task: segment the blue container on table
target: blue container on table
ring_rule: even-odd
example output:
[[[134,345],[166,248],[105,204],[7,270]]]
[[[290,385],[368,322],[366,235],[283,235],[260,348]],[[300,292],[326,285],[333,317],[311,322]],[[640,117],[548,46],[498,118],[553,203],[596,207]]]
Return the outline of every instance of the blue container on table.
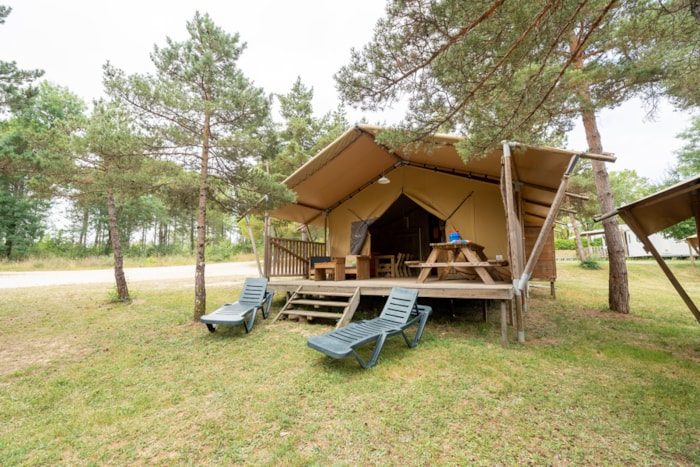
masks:
[[[451,243],[455,243],[460,241],[460,235],[458,231],[453,231],[449,233],[449,240]]]

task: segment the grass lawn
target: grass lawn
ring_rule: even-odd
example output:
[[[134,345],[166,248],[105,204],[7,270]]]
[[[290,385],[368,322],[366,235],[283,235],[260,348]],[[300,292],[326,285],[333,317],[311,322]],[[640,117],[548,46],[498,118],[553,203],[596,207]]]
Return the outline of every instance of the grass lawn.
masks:
[[[700,465],[700,326],[653,261],[628,263],[633,314],[624,316],[606,311],[608,270],[582,270],[573,263],[558,263],[557,300],[549,298],[548,289],[534,289],[525,315],[526,344],[518,345],[511,327],[509,349],[501,348],[498,306],[493,307],[487,322],[480,321],[480,307],[467,302],[436,301],[420,346],[408,350],[399,336],[389,340],[375,368],[363,371],[352,358],[337,362],[306,347],[306,338],[331,329],[329,325],[263,321],[260,315],[252,333],[246,336],[241,325],[209,335],[204,325],[192,323],[193,281],[131,283],[135,300],[130,305],[107,303],[112,288],[98,285],[0,290],[0,465],[403,465],[583,465]],[[223,280],[208,283],[208,311],[237,297],[241,284]],[[700,271],[684,260],[670,264],[695,301],[700,303]],[[361,314],[372,315],[371,306],[363,301]],[[276,298],[271,318],[283,304]]]

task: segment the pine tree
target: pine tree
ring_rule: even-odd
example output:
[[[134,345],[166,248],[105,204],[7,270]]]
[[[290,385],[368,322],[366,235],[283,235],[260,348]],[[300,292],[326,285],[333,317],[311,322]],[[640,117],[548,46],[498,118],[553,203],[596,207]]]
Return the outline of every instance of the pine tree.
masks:
[[[465,2],[457,0],[432,1],[407,0],[389,2],[386,17],[378,22],[372,42],[359,51],[353,50],[350,63],[337,73],[336,77],[343,99],[371,110],[392,104],[401,98],[408,98],[409,110],[400,133],[386,133],[388,143],[417,138],[434,131],[455,131],[469,136],[457,147],[463,158],[468,159],[489,152],[504,139],[558,145],[576,117],[583,120],[590,152],[603,153],[603,146],[595,116],[599,109],[617,106],[635,94],[653,101],[666,89],[679,82],[684,63],[673,52],[673,47],[683,50],[696,50],[700,33],[686,5],[648,0],[588,0],[580,2],[506,2],[502,0]],[[624,314],[630,310],[624,252],[617,229],[617,219],[612,217],[603,222],[610,251],[609,307]],[[612,212],[614,202],[604,162],[594,162],[593,167],[601,212]]]
[[[160,152],[179,160],[183,166],[199,173],[196,251],[194,319],[198,320],[206,311],[205,254],[208,200],[226,204],[235,212],[244,212],[267,193],[269,200],[287,194],[251,161],[270,154],[266,144],[270,127],[270,99],[246,77],[237,66],[237,62],[245,47],[237,34],[230,35],[217,26],[208,15],[197,14],[187,24],[188,38],[180,43],[167,37],[165,47],[155,47],[151,57],[156,70],[154,75],[133,75],[129,77],[109,64],[105,65],[105,83],[110,94],[128,103],[141,119],[142,125],[166,143]]]

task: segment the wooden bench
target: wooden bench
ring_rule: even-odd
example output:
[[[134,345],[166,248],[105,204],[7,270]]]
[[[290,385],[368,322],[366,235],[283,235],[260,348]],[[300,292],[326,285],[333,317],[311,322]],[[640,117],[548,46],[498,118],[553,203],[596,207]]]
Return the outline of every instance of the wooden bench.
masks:
[[[433,262],[431,263],[414,261],[404,263],[410,267],[419,268],[448,267],[496,267],[508,266],[508,261],[501,261],[497,262],[495,261],[473,262]]]

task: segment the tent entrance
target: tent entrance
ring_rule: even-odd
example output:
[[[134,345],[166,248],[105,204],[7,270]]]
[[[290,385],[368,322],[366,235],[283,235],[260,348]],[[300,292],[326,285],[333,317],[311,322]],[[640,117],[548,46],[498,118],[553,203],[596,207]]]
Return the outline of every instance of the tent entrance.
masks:
[[[369,228],[371,239],[371,249],[373,254],[392,254],[405,253],[414,258],[424,260],[430,252],[429,243],[445,241],[445,223],[441,220],[424,209],[405,195],[403,193]]]

